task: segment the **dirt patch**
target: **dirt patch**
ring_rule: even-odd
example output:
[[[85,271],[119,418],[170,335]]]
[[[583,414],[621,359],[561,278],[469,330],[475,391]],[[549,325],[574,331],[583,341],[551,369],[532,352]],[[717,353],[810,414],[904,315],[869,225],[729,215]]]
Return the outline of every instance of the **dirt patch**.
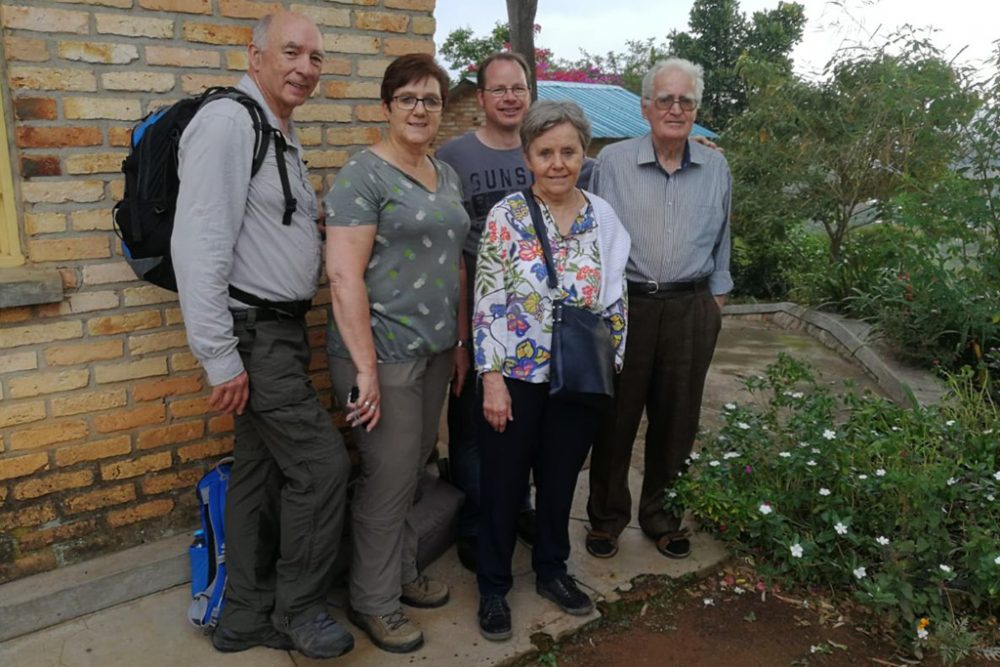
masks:
[[[773,593],[762,594],[752,583],[744,583],[730,574],[686,583],[651,577],[642,580],[619,601],[602,608],[604,618],[570,638],[555,644],[545,634],[533,637],[539,653],[517,660],[511,667],[542,665],[565,667],[660,667],[671,664],[687,667],[775,667],[779,666],[834,667],[861,665],[912,665],[918,661],[899,657],[891,641],[868,634],[820,600],[805,606],[800,599]],[[999,664],[970,659],[959,664],[968,667],[982,667]],[[933,657],[922,662],[928,665],[942,664]]]

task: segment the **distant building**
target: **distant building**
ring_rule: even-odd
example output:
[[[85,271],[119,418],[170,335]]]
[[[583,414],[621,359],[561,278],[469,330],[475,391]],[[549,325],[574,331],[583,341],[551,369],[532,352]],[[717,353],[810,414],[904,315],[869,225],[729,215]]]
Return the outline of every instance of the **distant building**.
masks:
[[[553,81],[538,81],[538,99],[575,101],[582,108],[592,125],[593,138],[588,153],[594,155],[606,145],[628,138],[645,135],[650,129],[641,112],[641,97],[617,85]],[[483,114],[476,101],[474,81],[464,79],[449,90],[448,106],[444,112],[436,146],[454,138],[480,126],[483,121]],[[713,139],[719,135],[695,123],[691,135],[701,135]]]

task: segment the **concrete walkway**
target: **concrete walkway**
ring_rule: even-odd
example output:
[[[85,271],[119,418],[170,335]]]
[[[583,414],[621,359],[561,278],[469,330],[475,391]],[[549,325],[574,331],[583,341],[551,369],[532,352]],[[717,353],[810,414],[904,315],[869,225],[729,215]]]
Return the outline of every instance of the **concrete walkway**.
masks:
[[[229,656],[214,651],[208,639],[186,623],[185,614],[190,595],[182,574],[184,538],[176,538],[142,548],[114,577],[136,593],[120,598],[129,601],[73,619],[72,610],[98,593],[86,591],[85,582],[103,570],[100,560],[0,586],[0,624],[16,623],[28,615],[69,620],[0,643],[0,667],[106,667],[113,666],[172,667],[178,665],[261,667],[286,667],[319,664],[298,654],[260,648]],[[532,649],[531,634],[543,632],[557,638],[599,617],[596,612],[588,618],[569,617],[535,594],[529,552],[519,545],[515,557],[515,585],[509,597],[514,619],[514,639],[495,644],[480,638],[476,623],[477,599],[474,576],[460,567],[453,548],[429,568],[428,573],[451,584],[452,600],[439,610],[407,610],[425,631],[426,643],[422,649],[409,655],[392,655],[374,648],[363,634],[349,625],[356,638],[355,651],[337,662],[364,667],[407,665],[495,665]],[[712,428],[725,402],[745,400],[740,381],[760,373],[784,351],[813,363],[827,382],[839,385],[842,379],[853,379],[859,387],[877,387],[875,381],[857,364],[832,351],[807,333],[780,329],[755,317],[727,318],[709,377],[704,404],[703,425]],[[569,570],[596,599],[615,600],[638,574],[661,574],[673,577],[714,571],[726,557],[721,545],[703,534],[694,535],[692,557],[678,562],[660,556],[634,523],[622,536],[620,554],[610,561],[590,558],[582,548],[586,516],[587,470],[580,475],[571,522],[572,553]],[[630,481],[636,499],[641,478],[643,434],[639,433]],[[337,620],[344,623],[344,590],[337,590],[331,600]],[[168,588],[144,595],[158,577],[173,581]]]

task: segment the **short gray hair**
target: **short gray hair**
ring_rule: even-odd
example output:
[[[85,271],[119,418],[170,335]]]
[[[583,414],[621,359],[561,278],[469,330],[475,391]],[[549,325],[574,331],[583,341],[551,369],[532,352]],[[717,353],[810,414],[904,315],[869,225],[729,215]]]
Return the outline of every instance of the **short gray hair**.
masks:
[[[267,49],[268,44],[269,32],[274,14],[269,14],[259,19],[253,29],[252,36],[252,42],[259,50],[263,51]]]
[[[688,76],[693,84],[693,92],[696,104],[700,107],[704,90],[704,70],[702,66],[681,58],[670,58],[656,62],[643,78],[641,91],[643,99],[651,99],[654,80],[661,72],[675,70]]]
[[[532,142],[552,128],[563,123],[569,123],[578,133],[582,147],[585,153],[591,138],[591,125],[581,109],[577,104],[571,101],[542,100],[532,104],[525,116],[520,129],[520,137],[523,151],[527,152]]]

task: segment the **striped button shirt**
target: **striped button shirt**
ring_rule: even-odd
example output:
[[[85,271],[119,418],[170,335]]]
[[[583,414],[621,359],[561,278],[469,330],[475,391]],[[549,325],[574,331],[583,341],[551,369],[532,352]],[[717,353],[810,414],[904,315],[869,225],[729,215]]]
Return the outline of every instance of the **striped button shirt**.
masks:
[[[590,190],[609,201],[631,237],[632,244],[626,274],[628,280],[639,282],[673,282],[694,281],[707,278],[713,295],[727,294],[733,286],[730,270],[731,239],[730,224],[732,177],[725,157],[719,152],[689,141],[682,167],[669,176],[657,162],[651,134],[606,146],[598,156],[591,182]]]

